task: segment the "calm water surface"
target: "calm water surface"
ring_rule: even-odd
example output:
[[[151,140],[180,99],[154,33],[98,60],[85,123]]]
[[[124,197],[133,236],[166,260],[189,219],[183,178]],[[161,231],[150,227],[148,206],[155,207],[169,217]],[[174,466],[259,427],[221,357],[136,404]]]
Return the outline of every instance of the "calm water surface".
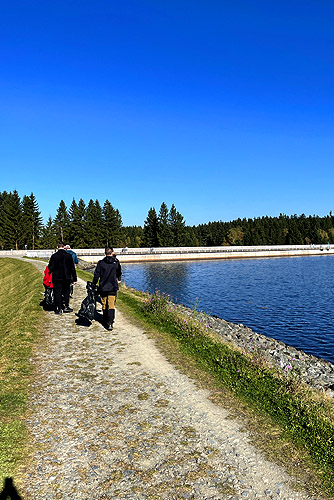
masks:
[[[127,285],[141,290],[153,292],[156,288],[170,295],[179,302],[190,307],[194,306],[197,296],[199,300],[199,308],[233,323],[242,323],[257,332],[274,338],[301,349],[306,352],[326,359],[334,363],[334,256],[321,256],[317,257],[299,257],[264,259],[251,259],[173,262],[136,264],[122,264],[123,278]]]

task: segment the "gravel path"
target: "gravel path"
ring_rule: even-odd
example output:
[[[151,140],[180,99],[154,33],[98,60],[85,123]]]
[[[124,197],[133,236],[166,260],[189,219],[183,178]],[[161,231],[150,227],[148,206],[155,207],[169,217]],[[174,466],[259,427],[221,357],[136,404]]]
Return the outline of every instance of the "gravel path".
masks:
[[[228,412],[210,402],[206,391],[200,390],[185,375],[181,374],[167,361],[141,329],[132,324],[117,310],[114,331],[109,333],[96,321],[89,327],[76,325],[74,313],[57,316],[49,311],[45,332],[46,344],[35,355],[37,379],[33,387],[27,424],[32,436],[33,457],[23,472],[25,477],[21,490],[24,500],[83,499],[87,500],[104,499],[265,499],[306,500],[312,498],[305,493],[292,491],[290,479],[282,469],[266,461],[250,443],[246,433],[240,431],[237,423],[228,418]],[[85,296],[85,284],[80,280],[75,289],[72,306],[76,312]],[[38,268],[43,269],[46,264],[35,262]]]

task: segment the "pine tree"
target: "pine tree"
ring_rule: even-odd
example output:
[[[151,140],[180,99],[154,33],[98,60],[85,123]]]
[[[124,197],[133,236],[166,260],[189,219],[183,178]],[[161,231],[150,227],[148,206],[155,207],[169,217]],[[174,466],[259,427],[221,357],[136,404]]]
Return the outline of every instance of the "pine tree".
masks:
[[[22,202],[22,235],[24,244],[26,244],[28,249],[36,249],[36,244],[40,236],[42,227],[42,218],[39,209],[37,201],[33,193],[28,196],[24,195]]]
[[[70,225],[70,221],[67,209],[65,202],[61,200],[58,208],[56,216],[54,220],[54,225],[56,230],[56,234],[59,241],[66,242],[69,237]]]
[[[299,229],[298,224],[295,223],[295,221],[292,221],[289,226],[288,231],[286,235],[285,242],[288,245],[298,245],[303,244],[303,241],[302,236]]]
[[[169,217],[169,226],[173,236],[172,245],[178,247],[185,245],[185,221],[183,217],[176,209],[174,204],[172,204],[169,214],[168,219]]]
[[[143,234],[143,243],[144,247],[159,247],[158,236],[158,219],[157,214],[155,209],[153,207],[149,209],[147,217],[144,223]]]
[[[103,206],[102,213],[103,218],[104,234],[104,240],[105,246],[117,247],[121,246],[122,234],[122,219],[119,211],[112,206],[108,199],[106,200]]]
[[[76,232],[75,223],[77,219],[78,211],[78,206],[74,198],[73,199],[70,206],[68,211],[69,223],[69,244],[74,247],[73,242],[73,238]]]
[[[69,238],[69,242],[73,248],[86,248],[87,246],[85,234],[85,225],[86,207],[83,199],[80,199],[78,205],[73,198],[69,211],[70,227]]]
[[[59,240],[57,237],[56,229],[53,221],[50,215],[47,222],[43,227],[42,230],[42,235],[40,239],[39,244],[42,248],[47,249],[53,249],[56,247]]]
[[[12,192],[3,194],[1,204],[2,211],[1,224],[1,231],[3,248],[8,249],[15,249],[17,250],[22,247],[22,241],[23,237],[22,230],[22,206],[20,198],[17,191],[15,190]]]
[[[168,247],[173,245],[173,235],[170,228],[169,223],[169,214],[167,205],[163,201],[160,208],[158,218],[158,234],[157,232],[158,242],[159,246],[164,247]]]
[[[100,248],[104,246],[104,231],[102,214],[102,210],[100,204],[97,199],[95,202],[91,199],[88,204],[86,210],[85,228],[85,232],[88,248]]]
[[[185,229],[185,240],[184,242],[186,247],[193,247],[198,246],[198,241],[194,228],[189,226],[186,226]]]
[[[5,221],[4,223],[5,218],[4,217],[5,201],[8,196],[8,192],[4,191],[0,193],[0,248],[3,249],[5,248]]]

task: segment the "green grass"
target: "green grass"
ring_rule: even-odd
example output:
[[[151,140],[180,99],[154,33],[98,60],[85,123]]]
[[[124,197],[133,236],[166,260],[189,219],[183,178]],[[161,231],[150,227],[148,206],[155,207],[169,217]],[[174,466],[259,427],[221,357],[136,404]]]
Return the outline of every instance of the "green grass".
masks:
[[[86,281],[92,281],[93,275],[91,272],[83,270],[77,268],[76,270],[77,272],[77,276]]]
[[[26,409],[28,389],[33,369],[30,360],[40,335],[41,320],[43,316],[43,311],[39,305],[41,298],[40,294],[42,277],[40,272],[29,263],[9,258],[0,258],[0,402],[0,486],[4,477],[14,475],[20,461],[24,459],[27,442],[27,437],[23,419]]]
[[[261,358],[258,353],[253,356],[243,353],[238,349],[224,343],[219,336],[207,330],[194,310],[193,320],[187,316],[165,296],[159,293],[150,295],[127,288],[121,287],[117,298],[118,306],[133,317],[160,343],[170,360],[174,360],[178,366],[195,378],[204,379],[203,373],[207,375],[206,382],[208,387],[217,392],[221,391],[217,400],[224,400],[223,405],[228,400],[231,407],[242,406],[242,413],[249,419],[246,427],[254,433],[256,439],[269,456],[287,467],[289,471],[300,477],[318,495],[325,493],[331,499],[334,495],[333,471],[334,465],[334,402],[319,392],[311,390],[299,380],[270,367]],[[91,274],[86,272],[86,278],[91,279]],[[224,393],[227,397],[219,397]]]

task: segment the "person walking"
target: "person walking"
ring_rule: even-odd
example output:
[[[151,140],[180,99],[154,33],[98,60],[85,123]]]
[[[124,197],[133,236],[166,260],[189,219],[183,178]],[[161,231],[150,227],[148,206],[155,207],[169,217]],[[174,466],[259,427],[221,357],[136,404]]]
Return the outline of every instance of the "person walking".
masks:
[[[105,326],[108,330],[112,330],[115,317],[115,305],[117,293],[121,279],[121,265],[114,252],[112,247],[105,247],[105,257],[101,260],[98,263],[95,270],[93,280],[93,285],[95,285],[99,282],[98,292],[100,296],[102,304],[103,318]]]
[[[65,249],[67,253],[69,253],[72,257],[73,261],[75,265],[79,262],[77,254],[72,250],[70,245],[66,244],[68,245],[65,245]]]
[[[73,261],[75,265],[79,263],[79,261],[76,252],[74,252],[69,244],[68,244],[64,247],[66,251],[66,252],[72,256]],[[73,280],[70,285],[70,298],[72,298],[73,294]]]
[[[62,312],[68,313],[74,311],[69,306],[70,286],[72,280],[75,284],[77,281],[76,271],[73,260],[71,255],[66,252],[64,243],[60,242],[57,246],[57,252],[52,255],[48,265],[50,275],[52,272],[52,278],[54,294],[55,310],[55,314],[62,314]],[[64,300],[64,310],[62,307],[62,296]]]

